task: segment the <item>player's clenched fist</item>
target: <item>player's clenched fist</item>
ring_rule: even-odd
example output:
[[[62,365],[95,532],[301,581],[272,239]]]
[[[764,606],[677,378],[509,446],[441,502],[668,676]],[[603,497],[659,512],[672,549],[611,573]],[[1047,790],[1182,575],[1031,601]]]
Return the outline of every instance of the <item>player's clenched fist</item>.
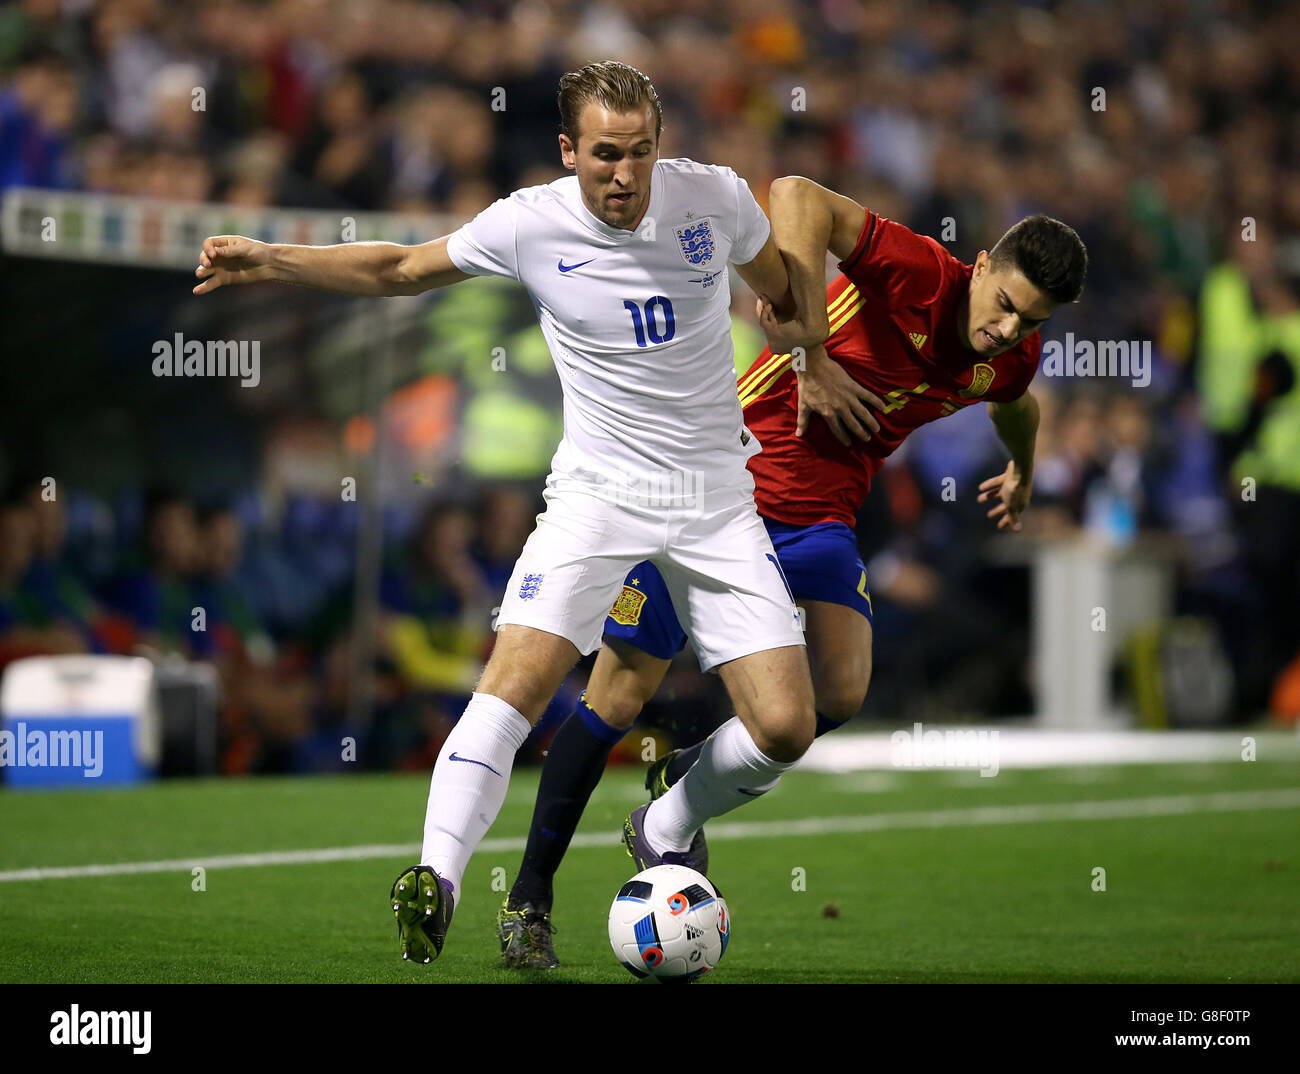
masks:
[[[214,236],[204,240],[195,275],[203,281],[192,289],[195,295],[204,294],[226,285],[253,283],[272,279],[271,247],[264,242],[240,236]]]

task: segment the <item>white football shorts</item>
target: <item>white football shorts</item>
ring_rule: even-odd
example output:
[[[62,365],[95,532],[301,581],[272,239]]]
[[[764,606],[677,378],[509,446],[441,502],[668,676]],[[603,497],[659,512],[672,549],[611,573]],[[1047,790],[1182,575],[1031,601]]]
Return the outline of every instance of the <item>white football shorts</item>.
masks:
[[[508,583],[496,625],[530,626],[568,639],[585,655],[600,648],[606,618],[622,590],[627,572],[642,560],[651,560],[662,574],[681,625],[693,642],[702,670],[710,670],[737,658],[773,648],[805,644],[799,616],[765,528],[756,511],[751,487],[701,494],[697,506],[652,506],[614,502],[572,485],[549,482],[544,497],[548,505],[526,543]]]

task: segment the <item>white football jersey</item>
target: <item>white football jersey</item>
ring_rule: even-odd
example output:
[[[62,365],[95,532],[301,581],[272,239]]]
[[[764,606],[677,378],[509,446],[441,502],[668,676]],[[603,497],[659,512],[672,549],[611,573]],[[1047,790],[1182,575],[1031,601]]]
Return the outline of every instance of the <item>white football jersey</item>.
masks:
[[[708,489],[753,488],[744,462],[760,449],[757,440],[745,430],[737,392],[730,330],[728,262],[743,264],[755,259],[770,234],[770,223],[745,182],[731,169],[682,159],[657,160],[652,173],[649,205],[636,231],[615,229],[599,221],[583,203],[576,175],[517,191],[489,207],[451,236],[446,249],[455,266],[469,274],[502,276],[519,281],[529,291],[564,390],[564,436],[552,462],[552,480],[575,482],[600,494],[633,495],[644,489],[660,505],[676,502],[669,492],[680,485],[689,496]]]

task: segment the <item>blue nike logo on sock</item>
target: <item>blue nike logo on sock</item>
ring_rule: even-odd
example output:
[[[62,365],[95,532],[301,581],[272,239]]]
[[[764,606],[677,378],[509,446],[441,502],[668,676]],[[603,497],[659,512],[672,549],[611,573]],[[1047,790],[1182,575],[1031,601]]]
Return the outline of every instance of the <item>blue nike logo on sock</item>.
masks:
[[[451,761],[458,761],[480,765],[488,769],[499,776],[502,774],[490,765],[484,762],[468,758],[460,757],[454,752],[447,757]]]
[[[562,257],[558,263],[558,268],[561,273],[566,273],[590,263],[596,259],[593,258],[583,262],[567,266],[563,262]]]

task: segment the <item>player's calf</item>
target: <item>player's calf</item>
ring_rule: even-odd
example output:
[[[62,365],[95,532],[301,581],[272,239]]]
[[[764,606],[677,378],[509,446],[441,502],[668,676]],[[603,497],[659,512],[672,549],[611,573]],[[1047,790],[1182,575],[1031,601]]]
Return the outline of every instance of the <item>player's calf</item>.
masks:
[[[431,779],[425,820],[421,859],[451,891],[462,890],[461,881],[470,856],[492,824],[504,802],[514,758],[544,708],[538,697],[551,697],[577,658],[577,649],[562,637],[519,625],[506,625],[501,628],[496,648],[479,685],[458,722],[444,742]],[[412,935],[416,954],[427,954],[430,962],[437,952],[419,951],[420,937]],[[404,932],[404,955],[411,957]],[[401,906],[395,906],[402,927]]]
[[[511,906],[531,905],[550,907],[553,896],[552,881],[590,797],[605,768],[611,750],[635,720],[645,702],[655,693],[670,663],[618,638],[607,638],[596,661],[585,692],[578,701],[573,715],[560,727],[552,741],[542,773],[523,861],[510,895]],[[514,957],[506,950],[507,965]]]
[[[722,725],[705,743],[696,762],[679,782],[654,802],[631,815],[625,827],[625,842],[634,858],[686,854],[705,823],[768,791],[811,745],[815,729],[811,682],[802,646],[788,646],[753,654],[725,664],[720,669],[739,714]]]
[[[672,751],[666,754],[648,768],[645,783],[652,801],[663,796],[671,786],[680,781],[699,758],[704,746],[703,740],[691,746]],[[816,713],[815,739],[844,725],[862,707],[860,702],[856,707],[841,710],[850,713],[842,718],[831,717],[819,709]],[[774,783],[759,793],[764,793],[776,785]]]
[[[872,673],[872,622],[861,609],[824,601],[804,600],[806,638],[818,713],[817,736],[825,733],[824,720],[842,723],[857,715],[865,701]]]

